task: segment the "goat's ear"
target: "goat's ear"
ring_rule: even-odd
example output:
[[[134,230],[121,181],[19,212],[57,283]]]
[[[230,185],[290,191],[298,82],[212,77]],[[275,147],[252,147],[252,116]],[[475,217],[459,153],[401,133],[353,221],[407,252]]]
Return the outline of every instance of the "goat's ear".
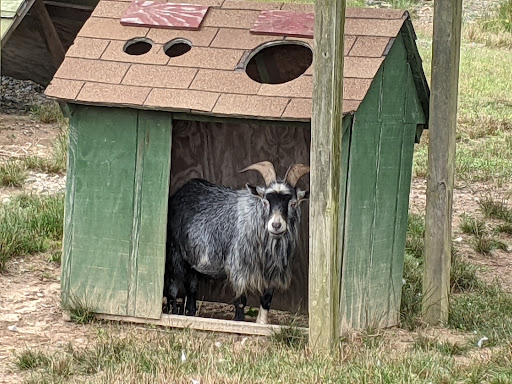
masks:
[[[265,194],[265,189],[261,187],[257,186],[254,186],[247,183],[246,186],[246,187],[251,193],[252,194],[261,198],[263,198]]]
[[[302,201],[310,199],[309,198],[310,194],[309,189],[308,191],[302,190],[297,188],[297,198],[299,205]]]

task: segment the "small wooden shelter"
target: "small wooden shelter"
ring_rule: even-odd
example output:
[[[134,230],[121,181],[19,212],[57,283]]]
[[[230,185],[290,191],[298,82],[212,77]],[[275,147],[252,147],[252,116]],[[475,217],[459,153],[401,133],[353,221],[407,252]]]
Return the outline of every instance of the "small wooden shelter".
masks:
[[[147,2],[101,1],[78,35],[45,94],[68,103],[70,115],[70,135],[62,277],[62,291],[64,302],[72,295],[86,297],[100,313],[140,319],[165,319],[161,312],[165,250],[168,195],[193,176],[235,187],[258,182],[257,175],[239,174],[239,170],[254,162],[270,159],[281,177],[292,162],[309,163],[312,87],[313,5],[250,2],[234,0],[192,0],[205,8],[175,4],[173,11],[182,20],[192,20],[191,25],[172,24],[172,16],[154,26],[158,10],[142,9]],[[413,149],[428,121],[429,92],[415,42],[415,35],[407,11],[351,8],[346,10],[343,119],[342,202],[339,217],[343,222],[341,296],[344,327],[387,326],[398,323]],[[300,245],[294,263],[293,284],[287,292],[276,293],[272,308],[307,311],[308,275],[308,209],[304,206]],[[202,298],[212,301],[231,299],[220,284],[209,282],[203,288]],[[202,19],[197,23],[197,12],[202,11]],[[141,12],[153,17],[139,17]]]

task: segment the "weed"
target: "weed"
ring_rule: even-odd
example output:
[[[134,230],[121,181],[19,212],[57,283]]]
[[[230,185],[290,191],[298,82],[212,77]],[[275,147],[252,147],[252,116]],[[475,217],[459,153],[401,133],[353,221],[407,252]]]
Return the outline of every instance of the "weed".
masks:
[[[283,327],[276,331],[271,335],[271,340],[277,344],[287,346],[285,347],[296,349],[302,349],[306,346],[307,342],[307,335],[304,330],[298,327],[291,325],[292,326]]]
[[[452,356],[461,355],[469,350],[469,346],[458,343],[451,342],[447,340],[441,341],[420,334],[414,342],[413,347],[417,350],[426,352],[437,351],[444,355],[448,356]]]
[[[481,23],[483,30],[495,33],[505,32],[512,33],[512,0],[506,0],[502,1],[498,7],[497,12],[488,16],[481,21]]]
[[[67,312],[68,312],[72,321],[78,324],[86,324],[91,322],[94,318],[95,309],[91,302],[85,297],[80,297],[76,295],[69,295],[62,308]]]
[[[9,160],[3,163],[0,163],[0,186],[15,187],[22,187],[24,183],[27,176],[26,167],[22,162],[15,160]]]
[[[44,103],[38,104],[33,106],[31,110],[31,114],[42,123],[53,123],[58,122],[60,123],[64,121],[64,117],[60,108],[59,104],[56,102],[50,102],[48,103]]]
[[[418,320],[421,313],[422,293],[422,287],[423,265],[422,260],[420,260],[407,253],[405,255],[404,264],[403,283],[402,290],[400,312],[400,327],[410,330],[415,329],[418,324]]]
[[[450,304],[449,325],[454,328],[472,332],[475,331],[480,335],[486,335],[489,339],[487,346],[495,345],[501,339],[511,340],[512,334],[512,295],[504,291],[497,282],[490,285],[483,285],[474,291],[458,295],[453,295]]]
[[[406,246],[406,252],[417,258],[422,258],[424,251],[424,245],[425,223],[424,217],[420,215],[416,214],[409,214],[408,221],[407,233]]]
[[[506,201],[503,200],[499,201],[490,196],[486,196],[479,201],[479,205],[481,210],[487,218],[504,220],[512,223],[512,208],[509,207]]]
[[[473,249],[478,252],[485,255],[490,254],[494,250],[500,249],[507,251],[507,245],[501,241],[495,238],[488,236],[484,235],[480,236],[474,238],[472,242]]]
[[[35,171],[53,174],[60,174],[65,172],[67,164],[67,129],[61,129],[61,130],[54,143],[50,159],[37,156],[30,156],[26,157],[22,160],[26,168]]]
[[[48,261],[55,263],[59,265],[61,264],[62,251],[60,247],[51,251],[48,257]]]
[[[451,292],[454,293],[470,292],[479,289],[483,288],[483,282],[477,277],[478,268],[477,266],[461,259],[457,253],[452,251],[451,275],[450,280]]]
[[[31,370],[42,367],[46,365],[50,362],[50,358],[46,354],[41,351],[35,351],[31,349],[27,349],[18,354],[15,354],[15,365],[21,370]]]
[[[472,235],[479,236],[485,233],[485,222],[477,219],[465,213],[464,212],[461,216],[460,228],[463,233]]]
[[[500,233],[504,233],[510,235],[512,235],[512,223],[508,222],[497,226],[496,229],[496,231]]]
[[[53,248],[61,242],[63,227],[63,222],[64,200],[63,195],[45,196],[34,196],[22,194],[13,198],[9,203],[0,205],[0,272],[4,272],[6,263],[9,259],[15,256],[39,252],[43,252]]]

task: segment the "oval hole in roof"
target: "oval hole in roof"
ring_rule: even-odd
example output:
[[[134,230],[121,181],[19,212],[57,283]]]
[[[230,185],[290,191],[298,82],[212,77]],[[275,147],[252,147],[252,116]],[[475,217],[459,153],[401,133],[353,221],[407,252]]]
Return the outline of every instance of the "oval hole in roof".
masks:
[[[127,41],[124,46],[123,49],[124,52],[130,55],[142,55],[150,51],[153,45],[153,41],[149,39],[142,37],[137,37],[139,38],[134,38]]]
[[[279,41],[264,44],[255,50],[249,57],[245,70],[248,76],[255,81],[260,83],[275,84],[282,84],[297,78],[303,74],[308,69],[312,63],[313,57],[313,53],[309,45],[300,41]]]
[[[183,39],[173,39],[165,44],[164,47],[164,51],[167,56],[171,57],[171,58],[180,56],[186,53],[191,50],[192,46],[191,42],[189,40]]]

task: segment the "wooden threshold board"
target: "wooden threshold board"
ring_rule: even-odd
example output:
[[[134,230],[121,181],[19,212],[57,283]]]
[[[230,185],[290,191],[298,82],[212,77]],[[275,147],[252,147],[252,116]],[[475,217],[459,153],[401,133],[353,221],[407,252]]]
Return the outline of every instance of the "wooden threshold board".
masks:
[[[168,327],[179,328],[186,328],[204,331],[253,335],[270,336],[274,333],[288,327],[287,326],[267,324],[258,324],[250,322],[244,322],[196,317],[191,317],[179,315],[172,315],[162,314],[160,319],[149,319],[134,317],[103,314],[97,314],[96,319],[115,321],[127,322],[143,324],[150,324]],[[308,328],[296,327],[306,333],[308,332]]]

